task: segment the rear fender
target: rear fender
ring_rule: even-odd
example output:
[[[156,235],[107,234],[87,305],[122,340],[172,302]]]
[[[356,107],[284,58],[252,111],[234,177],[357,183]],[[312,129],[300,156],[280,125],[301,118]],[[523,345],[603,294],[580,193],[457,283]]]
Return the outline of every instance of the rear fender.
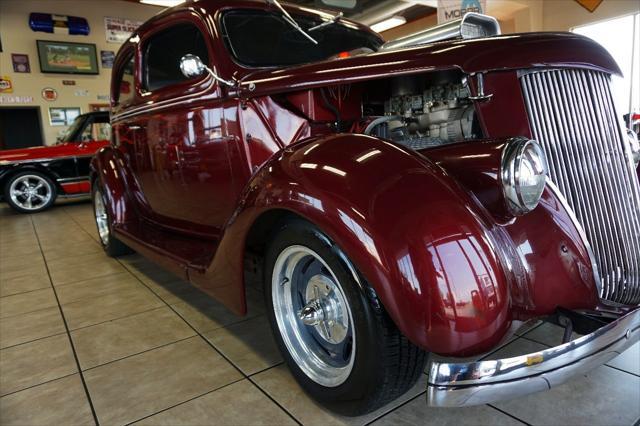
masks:
[[[484,351],[499,342],[511,324],[507,278],[497,254],[493,225],[484,219],[477,201],[440,168],[419,155],[376,138],[360,135],[337,135],[295,144],[274,157],[257,173],[247,187],[239,207],[229,222],[210,269],[189,278],[211,293],[243,311],[242,260],[247,233],[256,219],[266,212],[277,209],[290,211],[312,222],[340,247],[375,291],[397,326],[414,343],[432,352],[461,355]]]

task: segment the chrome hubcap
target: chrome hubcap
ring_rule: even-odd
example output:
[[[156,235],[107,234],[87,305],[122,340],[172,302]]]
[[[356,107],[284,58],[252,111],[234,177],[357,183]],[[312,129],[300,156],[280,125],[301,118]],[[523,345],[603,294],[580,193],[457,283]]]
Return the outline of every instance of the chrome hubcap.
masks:
[[[9,191],[11,199],[16,205],[25,210],[37,210],[48,204],[52,196],[52,189],[47,181],[38,175],[24,175],[12,182]]]
[[[109,232],[107,214],[102,195],[100,190],[96,190],[94,196],[94,205],[95,217],[100,239],[104,245],[107,245],[109,241]]]
[[[343,291],[335,275],[319,255],[307,247],[296,245],[284,249],[277,258],[272,277],[272,295],[274,311],[280,334],[291,356],[304,373],[318,384],[329,387],[339,386],[348,378],[352,370],[355,356],[355,335],[351,311]]]

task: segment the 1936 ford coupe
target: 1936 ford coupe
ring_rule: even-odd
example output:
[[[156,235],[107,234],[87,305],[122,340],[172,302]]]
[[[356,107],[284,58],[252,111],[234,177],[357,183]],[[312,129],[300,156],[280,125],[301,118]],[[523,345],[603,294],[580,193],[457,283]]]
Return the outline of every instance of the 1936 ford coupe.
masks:
[[[537,33],[502,36],[495,19],[471,13],[458,22],[387,43],[366,27],[327,13],[265,1],[200,0],[166,10],[141,26],[117,53],[112,83],[112,144],[100,150],[92,164],[91,180],[97,226],[105,252],[116,257],[132,248],[212,295],[238,314],[246,313],[245,286],[249,272],[263,279],[268,314],[277,344],[296,379],[311,396],[346,414],[370,412],[406,391],[424,371],[427,351],[447,357],[471,356],[490,351],[525,321],[543,317],[567,327],[565,343],[545,351],[489,362],[430,362],[427,398],[435,406],[459,406],[485,403],[543,390],[605,362],[639,340],[640,328],[640,191],[635,169],[638,157],[614,108],[609,81],[620,71],[608,53],[590,39],[567,33]],[[571,330],[584,335],[570,342]]]

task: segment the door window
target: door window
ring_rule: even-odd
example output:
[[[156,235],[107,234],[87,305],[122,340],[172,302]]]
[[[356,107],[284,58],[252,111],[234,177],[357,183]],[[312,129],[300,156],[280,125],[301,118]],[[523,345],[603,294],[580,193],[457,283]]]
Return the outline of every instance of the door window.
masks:
[[[143,72],[145,88],[149,91],[153,91],[189,80],[182,73],[180,69],[180,61],[183,56],[190,54],[198,56],[204,64],[209,64],[209,57],[205,39],[201,31],[192,24],[180,24],[158,33],[149,40],[146,46]]]
[[[119,82],[119,91],[117,96],[116,103],[121,104],[126,104],[132,101],[134,96],[134,75],[135,65],[134,56],[132,52],[130,57],[127,61],[120,75]]]

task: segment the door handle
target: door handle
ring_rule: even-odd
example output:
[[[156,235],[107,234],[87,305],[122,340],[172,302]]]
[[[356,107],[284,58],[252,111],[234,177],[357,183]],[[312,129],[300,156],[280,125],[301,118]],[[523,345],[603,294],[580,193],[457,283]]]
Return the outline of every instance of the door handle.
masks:
[[[134,131],[140,130],[144,128],[141,126],[136,125],[132,125],[127,127],[129,128],[127,129]]]

